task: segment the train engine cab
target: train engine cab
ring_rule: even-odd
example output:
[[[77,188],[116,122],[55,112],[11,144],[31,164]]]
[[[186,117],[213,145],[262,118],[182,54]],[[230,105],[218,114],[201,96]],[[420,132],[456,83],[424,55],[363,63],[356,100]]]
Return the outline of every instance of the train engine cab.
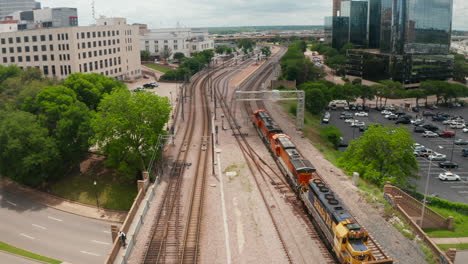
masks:
[[[270,147],[273,151],[275,155],[279,160],[282,165],[286,169],[291,180],[296,188],[303,186],[307,186],[309,182],[312,178],[312,174],[317,170],[313,166],[309,160],[303,158],[297,150],[295,145],[290,139],[290,137],[284,134],[276,134],[271,138],[270,143]]]
[[[335,243],[333,247],[339,258],[344,260],[344,263],[348,263],[352,264],[357,263],[367,263],[373,259],[372,254],[367,246],[368,236],[367,232],[362,230],[358,223],[353,223],[352,219],[347,219],[337,225],[333,228],[335,232]]]
[[[265,110],[258,110],[254,112],[253,117],[253,122],[255,126],[259,128],[262,132],[262,137],[265,142],[268,143],[271,139],[273,135],[283,132],[279,126],[276,123],[270,116],[268,112]]]

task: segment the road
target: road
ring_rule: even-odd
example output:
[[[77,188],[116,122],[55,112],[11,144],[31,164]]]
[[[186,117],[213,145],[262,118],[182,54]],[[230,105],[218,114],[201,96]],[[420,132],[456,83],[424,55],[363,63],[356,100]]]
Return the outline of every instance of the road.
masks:
[[[22,197],[15,194],[9,193],[0,188],[0,224],[1,241],[5,242],[20,248],[42,255],[75,264],[84,263],[103,263],[111,247],[110,224],[104,222],[83,217],[67,213],[47,207],[41,204],[26,200]],[[7,259],[0,255],[0,263],[9,263]]]
[[[461,146],[453,145],[453,139],[462,138],[468,141],[468,133],[462,133],[460,129],[456,129],[455,132],[457,133],[455,138],[423,138],[420,133],[412,133],[413,138],[416,142],[425,146],[437,152],[447,155],[447,161],[452,157],[452,146],[453,148],[453,161],[459,164],[459,168],[451,170],[462,177],[462,181],[458,182],[443,182],[438,179],[438,175],[445,170],[438,167],[439,161],[433,161],[431,165],[429,160],[424,158],[418,158],[418,162],[420,167],[419,175],[421,176],[416,182],[418,192],[424,193],[429,170],[431,166],[427,194],[436,194],[445,199],[456,202],[464,203],[468,203],[468,158],[461,157],[461,148],[468,148],[468,146]],[[357,128],[353,128],[343,120],[339,119],[339,115],[343,110],[330,111],[331,115],[330,125],[338,127],[342,133],[345,142],[349,142],[354,138],[360,137],[363,133]],[[368,117],[355,117],[360,121],[364,121],[366,125],[371,123],[390,124],[394,124],[395,121],[388,120],[379,112],[375,110],[371,110]],[[461,115],[467,117],[468,110],[466,106],[465,108],[447,109],[436,110],[454,115]],[[426,123],[435,125],[439,127],[439,131],[446,130],[445,126],[440,122],[434,122],[428,117]],[[413,131],[413,125],[402,125],[409,128],[411,132]],[[415,112],[410,114],[414,116]]]

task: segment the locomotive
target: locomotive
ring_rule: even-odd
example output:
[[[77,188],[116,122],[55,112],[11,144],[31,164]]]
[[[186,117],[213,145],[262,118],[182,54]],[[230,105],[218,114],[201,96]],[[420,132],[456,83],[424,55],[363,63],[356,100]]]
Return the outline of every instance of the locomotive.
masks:
[[[392,264],[393,260],[389,258],[377,259],[369,248],[370,241],[368,232],[358,224],[354,217],[352,217],[347,208],[320,177],[310,161],[304,158],[291,140],[289,136],[285,134],[279,126],[271,117],[269,113],[265,110],[260,109],[254,112],[252,119],[254,125],[265,144],[276,160],[278,160],[289,178],[289,182],[313,219],[326,244],[335,254],[339,263],[354,264]]]

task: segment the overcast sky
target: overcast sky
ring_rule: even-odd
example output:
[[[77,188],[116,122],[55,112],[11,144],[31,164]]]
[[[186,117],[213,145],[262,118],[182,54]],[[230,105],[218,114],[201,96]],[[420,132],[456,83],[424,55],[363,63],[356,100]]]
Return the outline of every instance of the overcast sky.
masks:
[[[97,17],[103,15],[109,17],[115,16],[127,18],[129,23],[146,23],[152,28],[164,28],[180,26],[193,27],[234,26],[269,25],[323,25],[324,17],[332,14],[332,0],[211,0],[95,0],[95,12]],[[92,0],[37,0],[42,2],[43,7],[78,7],[79,25],[88,25],[92,23]],[[468,0],[454,0],[453,29],[468,30]]]

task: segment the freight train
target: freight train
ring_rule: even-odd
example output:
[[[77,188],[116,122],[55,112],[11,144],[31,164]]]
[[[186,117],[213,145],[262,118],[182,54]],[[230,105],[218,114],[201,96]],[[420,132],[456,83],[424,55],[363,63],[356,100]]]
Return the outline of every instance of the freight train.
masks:
[[[282,130],[266,110],[258,110],[253,113],[253,123],[259,134],[274,157],[281,165],[288,176],[288,180],[298,196],[306,207],[308,212],[312,217],[324,241],[333,252],[340,263],[347,264],[392,264],[393,260],[384,256],[377,257],[370,249],[370,240],[369,235],[366,230],[359,225],[354,217],[352,217],[347,208],[320,177],[310,161],[304,158],[289,137]]]

